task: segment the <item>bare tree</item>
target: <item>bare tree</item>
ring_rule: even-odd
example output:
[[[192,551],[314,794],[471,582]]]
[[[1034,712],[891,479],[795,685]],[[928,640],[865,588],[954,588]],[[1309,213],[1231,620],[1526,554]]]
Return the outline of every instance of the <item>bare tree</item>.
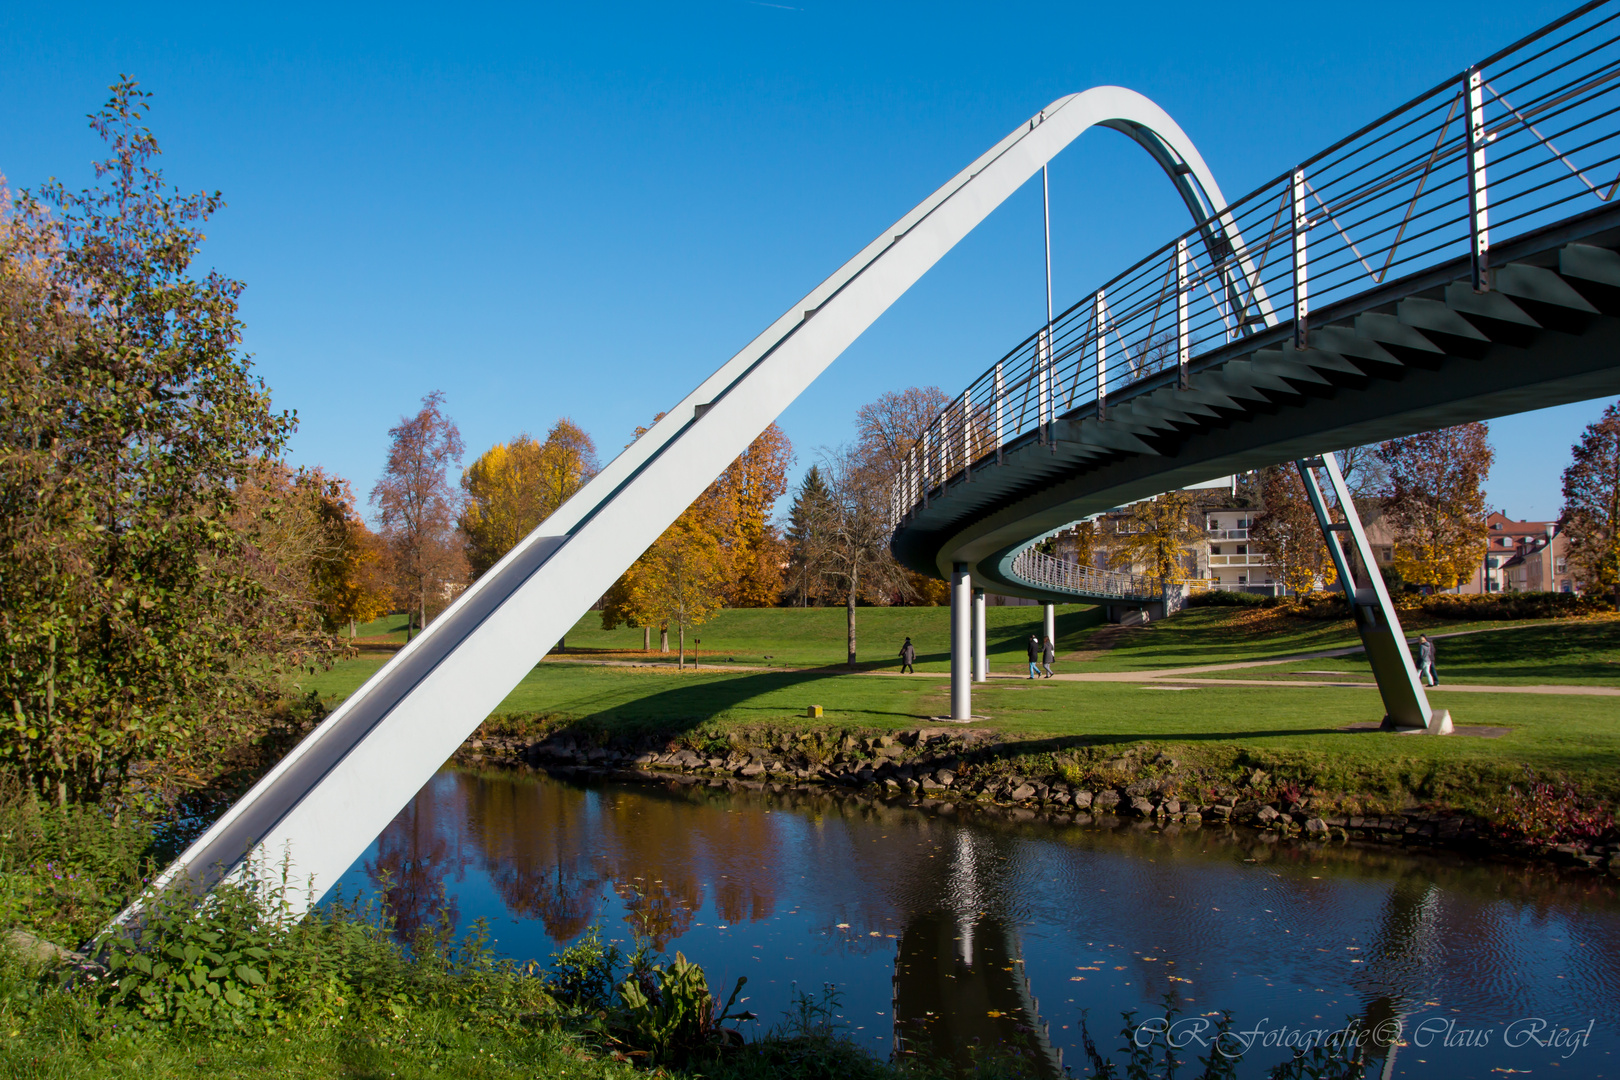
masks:
[[[394,553],[398,592],[406,609],[415,604],[421,625],[425,627],[430,600],[444,600],[447,585],[464,579],[464,554],[454,538],[457,516],[457,501],[446,471],[453,465],[459,468],[463,445],[457,426],[443,411],[443,391],[434,391],[422,398],[423,406],[414,417],[402,417],[400,423],[389,431],[391,445],[384,474],[372,491],[370,501],[379,511],[380,531]]]
[[[863,596],[884,599],[911,594],[906,572],[890,554],[886,479],[871,467],[858,446],[822,452],[821,474],[827,486],[827,498],[812,510],[818,517],[809,533],[815,546],[812,559],[829,581],[839,586],[845,597],[847,626],[847,663],[853,668],[857,661],[857,600]]]
[[[900,392],[888,392],[858,410],[856,423],[857,437],[856,451],[862,464],[891,478],[898,474],[901,461],[933,420],[950,401],[937,386],[912,387]]]

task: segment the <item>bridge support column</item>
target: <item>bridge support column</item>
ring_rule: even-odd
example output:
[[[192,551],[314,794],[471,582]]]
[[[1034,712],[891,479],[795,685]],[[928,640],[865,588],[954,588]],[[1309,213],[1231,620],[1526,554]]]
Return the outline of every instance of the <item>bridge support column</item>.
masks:
[[[1396,613],[1335,456],[1329,452],[1318,459],[1300,460],[1297,466],[1352,613],[1386,711],[1384,726],[1390,729],[1423,729],[1433,734],[1450,734],[1453,728],[1448,710],[1431,710]],[[1345,521],[1333,522],[1313,469],[1324,468]],[[1368,577],[1369,587],[1357,587],[1343,538],[1346,534]]]
[[[971,720],[971,658],[973,641],[972,626],[973,590],[968,565],[964,563],[955,563],[953,567],[951,586],[951,720]]]
[[[973,593],[972,613],[973,665],[972,680],[977,683],[986,682],[988,675],[986,619],[986,595],[984,589],[974,588]]]
[[[1056,643],[1055,622],[1055,604],[1046,604],[1043,611],[1044,619],[1044,639],[1053,642],[1054,648]]]

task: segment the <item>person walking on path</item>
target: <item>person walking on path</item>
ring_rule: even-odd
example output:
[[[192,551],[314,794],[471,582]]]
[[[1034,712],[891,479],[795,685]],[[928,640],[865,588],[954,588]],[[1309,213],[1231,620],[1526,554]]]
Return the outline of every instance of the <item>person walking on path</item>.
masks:
[[[902,663],[901,668],[901,673],[914,673],[914,665],[916,653],[912,640],[907,637],[899,653],[899,657]]]
[[[1049,637],[1043,640],[1042,653],[1042,661],[1045,677],[1049,678],[1053,676],[1052,665],[1055,661],[1055,644]]]
[[[1038,674],[1038,666],[1041,653],[1041,646],[1039,638],[1032,633],[1027,640],[1027,653],[1029,665],[1029,679],[1035,679]]]
[[[1426,680],[1428,686],[1436,686],[1438,682],[1436,663],[1436,654],[1434,642],[1430,640],[1426,634],[1421,634],[1419,640],[1420,679]]]

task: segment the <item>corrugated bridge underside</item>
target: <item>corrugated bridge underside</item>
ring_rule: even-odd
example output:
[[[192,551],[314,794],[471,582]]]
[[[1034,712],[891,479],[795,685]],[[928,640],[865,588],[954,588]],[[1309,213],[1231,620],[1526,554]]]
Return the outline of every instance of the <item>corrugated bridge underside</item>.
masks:
[[[897,528],[891,546],[902,564],[947,579],[954,563],[967,563],[978,582],[1007,593],[1056,602],[1087,597],[1035,587],[1011,575],[1011,559],[1035,537],[1092,514],[1193,483],[1356,445],[1620,392],[1620,209],[1606,207],[1493,248],[1488,292],[1473,291],[1466,259],[1396,281],[1312,313],[1305,349],[1295,348],[1293,322],[1281,323],[1193,360],[1185,390],[1173,371],[1111,394],[1103,420],[1090,403],[1050,424],[1050,439],[1029,432],[987,457],[935,489]]]

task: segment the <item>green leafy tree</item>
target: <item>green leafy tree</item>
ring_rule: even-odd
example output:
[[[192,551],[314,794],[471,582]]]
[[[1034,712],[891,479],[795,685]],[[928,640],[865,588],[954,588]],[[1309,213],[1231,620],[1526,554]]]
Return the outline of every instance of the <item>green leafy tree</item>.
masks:
[[[818,465],[811,465],[802,479],[789,512],[788,525],[785,538],[788,549],[788,574],[789,600],[802,608],[822,599],[821,569],[817,556],[817,532],[828,518],[831,496]]]
[[[172,781],[189,767],[206,768],[209,748],[251,729],[276,687],[262,657],[281,648],[280,630],[297,617],[254,573],[235,519],[238,489],[260,462],[279,456],[295,418],[272,411],[269,393],[240,349],[239,283],[216,273],[193,274],[204,222],[225,204],[218,193],[185,195],[167,186],[155,166],[159,143],[143,125],[148,95],[125,77],[90,122],[109,147],[93,187],[76,193],[53,181],[6,212],[0,247],[5,314],[0,323],[0,613],[0,759],[34,789],[60,802],[117,793],[137,762],[172,767],[146,776],[147,787]]]
[[[1559,521],[1568,538],[1569,560],[1588,590],[1612,592],[1616,609],[1620,611],[1620,402],[1608,405],[1598,421],[1586,427],[1579,442],[1572,449],[1572,461],[1563,474],[1564,505]]]

